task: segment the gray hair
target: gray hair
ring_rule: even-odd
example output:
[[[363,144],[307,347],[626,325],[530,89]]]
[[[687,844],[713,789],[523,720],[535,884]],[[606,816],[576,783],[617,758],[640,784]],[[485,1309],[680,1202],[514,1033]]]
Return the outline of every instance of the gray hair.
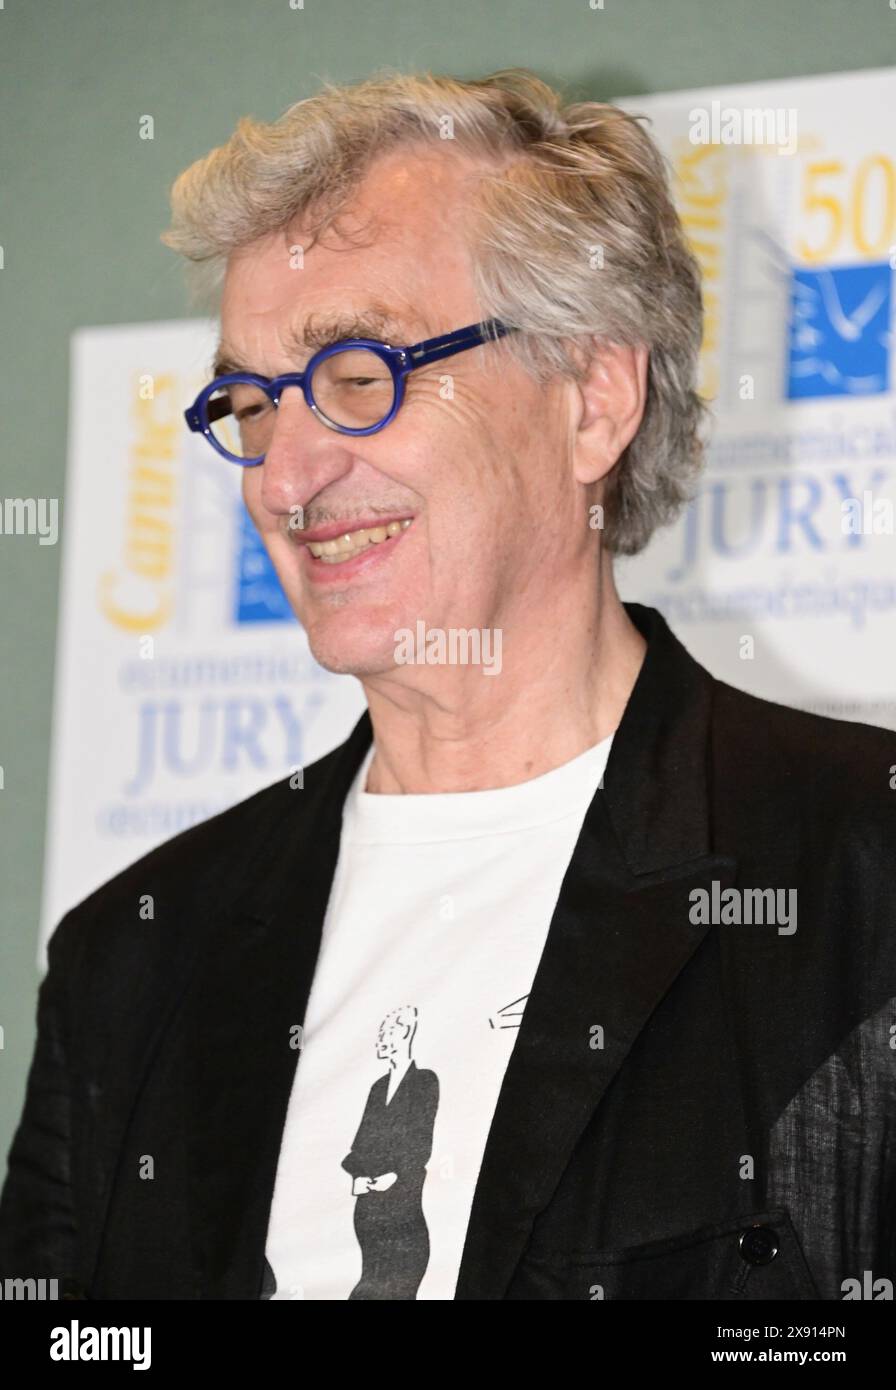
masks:
[[[242,117],[230,139],[182,172],[171,189],[172,222],[162,241],[192,262],[196,297],[216,301],[230,253],[303,217],[316,237],[329,225],[377,158],[400,145],[449,142],[488,165],[471,203],[468,236],[475,288],[484,312],[520,329],[501,342],[542,384],[556,374],[581,380],[595,339],[649,348],[647,399],[640,427],[608,477],[604,538],[610,552],[631,555],[642,549],[656,528],[672,521],[692,491],[705,450],[702,427],[708,409],[695,389],[703,319],[699,268],[686,240],[671,197],[666,161],[638,117],[598,101],[564,104],[559,94],[530,71],[514,67],[471,82],[438,75],[383,72],[352,86],[329,83],[270,123]]]

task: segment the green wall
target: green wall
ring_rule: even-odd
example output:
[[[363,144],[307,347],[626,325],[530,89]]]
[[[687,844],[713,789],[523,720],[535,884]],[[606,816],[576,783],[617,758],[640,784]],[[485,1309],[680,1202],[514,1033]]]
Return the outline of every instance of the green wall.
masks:
[[[0,295],[0,496],[62,497],[66,445],[69,335],[79,326],[185,317],[189,313],[179,263],[157,240],[166,222],[166,188],[181,168],[227,137],[241,113],[272,119],[289,103],[312,93],[320,77],[349,82],[383,66],[475,76],[505,66],[528,65],[578,98],[607,99],[629,94],[896,64],[896,13],[884,0],[604,0],[604,10],[591,10],[586,0],[309,0],[297,11],[285,0],[0,0]],[[0,757],[5,785],[0,794],[0,1022],[6,1038],[0,1057],[0,1176],[21,1104],[34,1038],[37,928],[43,848],[60,548],[0,534]],[[154,116],[155,140],[138,139],[138,118]]]

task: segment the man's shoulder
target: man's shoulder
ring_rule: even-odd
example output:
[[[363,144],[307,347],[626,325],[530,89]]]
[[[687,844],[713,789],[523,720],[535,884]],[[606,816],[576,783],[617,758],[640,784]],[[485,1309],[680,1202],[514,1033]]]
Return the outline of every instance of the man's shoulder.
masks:
[[[891,825],[896,805],[896,731],[874,725],[837,718],[777,703],[714,680],[716,748],[729,768],[736,764],[741,782],[783,797],[786,802],[798,798],[819,809],[827,801],[847,807],[861,807],[865,813],[886,814]]]
[[[79,954],[96,944],[104,951],[123,937],[125,950],[141,938],[140,926],[152,921],[159,936],[181,935],[190,922],[228,908],[243,893],[252,876],[261,874],[266,857],[274,851],[286,825],[296,825],[296,816],[314,820],[314,809],[344,743],[303,769],[301,778],[291,773],[155,846],[104,882],[66,912],[50,940],[51,954],[73,941]]]
[[[80,902],[74,910],[87,913],[128,895],[137,887],[150,881],[181,885],[193,895],[212,888],[234,873],[237,861],[261,838],[263,829],[287,809],[291,788],[288,776],[266,786],[219,812],[179,832],[148,851],[107,880]]]

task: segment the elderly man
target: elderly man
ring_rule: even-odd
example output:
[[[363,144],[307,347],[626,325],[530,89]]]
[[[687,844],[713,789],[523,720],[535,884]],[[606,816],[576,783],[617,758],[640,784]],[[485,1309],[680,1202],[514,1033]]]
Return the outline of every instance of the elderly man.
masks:
[[[319,663],[360,679],[370,708],[345,743],[320,761],[162,846],[71,910],[56,929],[40,998],[38,1043],[0,1210],[2,1272],[60,1276],[75,1296],[225,1299],[838,1299],[896,1278],[896,899],[892,862],[896,741],[890,733],[767,704],[716,681],[684,651],[656,611],[619,601],[612,558],[637,552],[686,500],[701,460],[703,406],[694,389],[702,320],[698,276],[669,196],[664,162],[637,120],[605,104],[569,104],[530,73],[511,70],[474,82],[397,75],[319,92],[270,125],[250,122],[176,181],[167,244],[188,257],[220,300],[221,344],[210,382],[186,413],[225,467],[241,466],[245,501]],[[385,1018],[414,1018],[411,1053],[371,1055],[370,1040]],[[137,913],[146,893],[156,905],[151,924]]]

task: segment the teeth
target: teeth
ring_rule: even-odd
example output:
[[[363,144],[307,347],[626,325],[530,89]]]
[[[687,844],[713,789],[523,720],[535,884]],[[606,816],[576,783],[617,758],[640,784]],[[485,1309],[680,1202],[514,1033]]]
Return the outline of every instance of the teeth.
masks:
[[[346,533],[341,536],[322,542],[307,542],[308,548],[314,556],[328,563],[340,563],[355,556],[372,544],[379,544],[411,526],[412,519],[408,518],[399,522],[393,521],[384,526],[378,526]]]

